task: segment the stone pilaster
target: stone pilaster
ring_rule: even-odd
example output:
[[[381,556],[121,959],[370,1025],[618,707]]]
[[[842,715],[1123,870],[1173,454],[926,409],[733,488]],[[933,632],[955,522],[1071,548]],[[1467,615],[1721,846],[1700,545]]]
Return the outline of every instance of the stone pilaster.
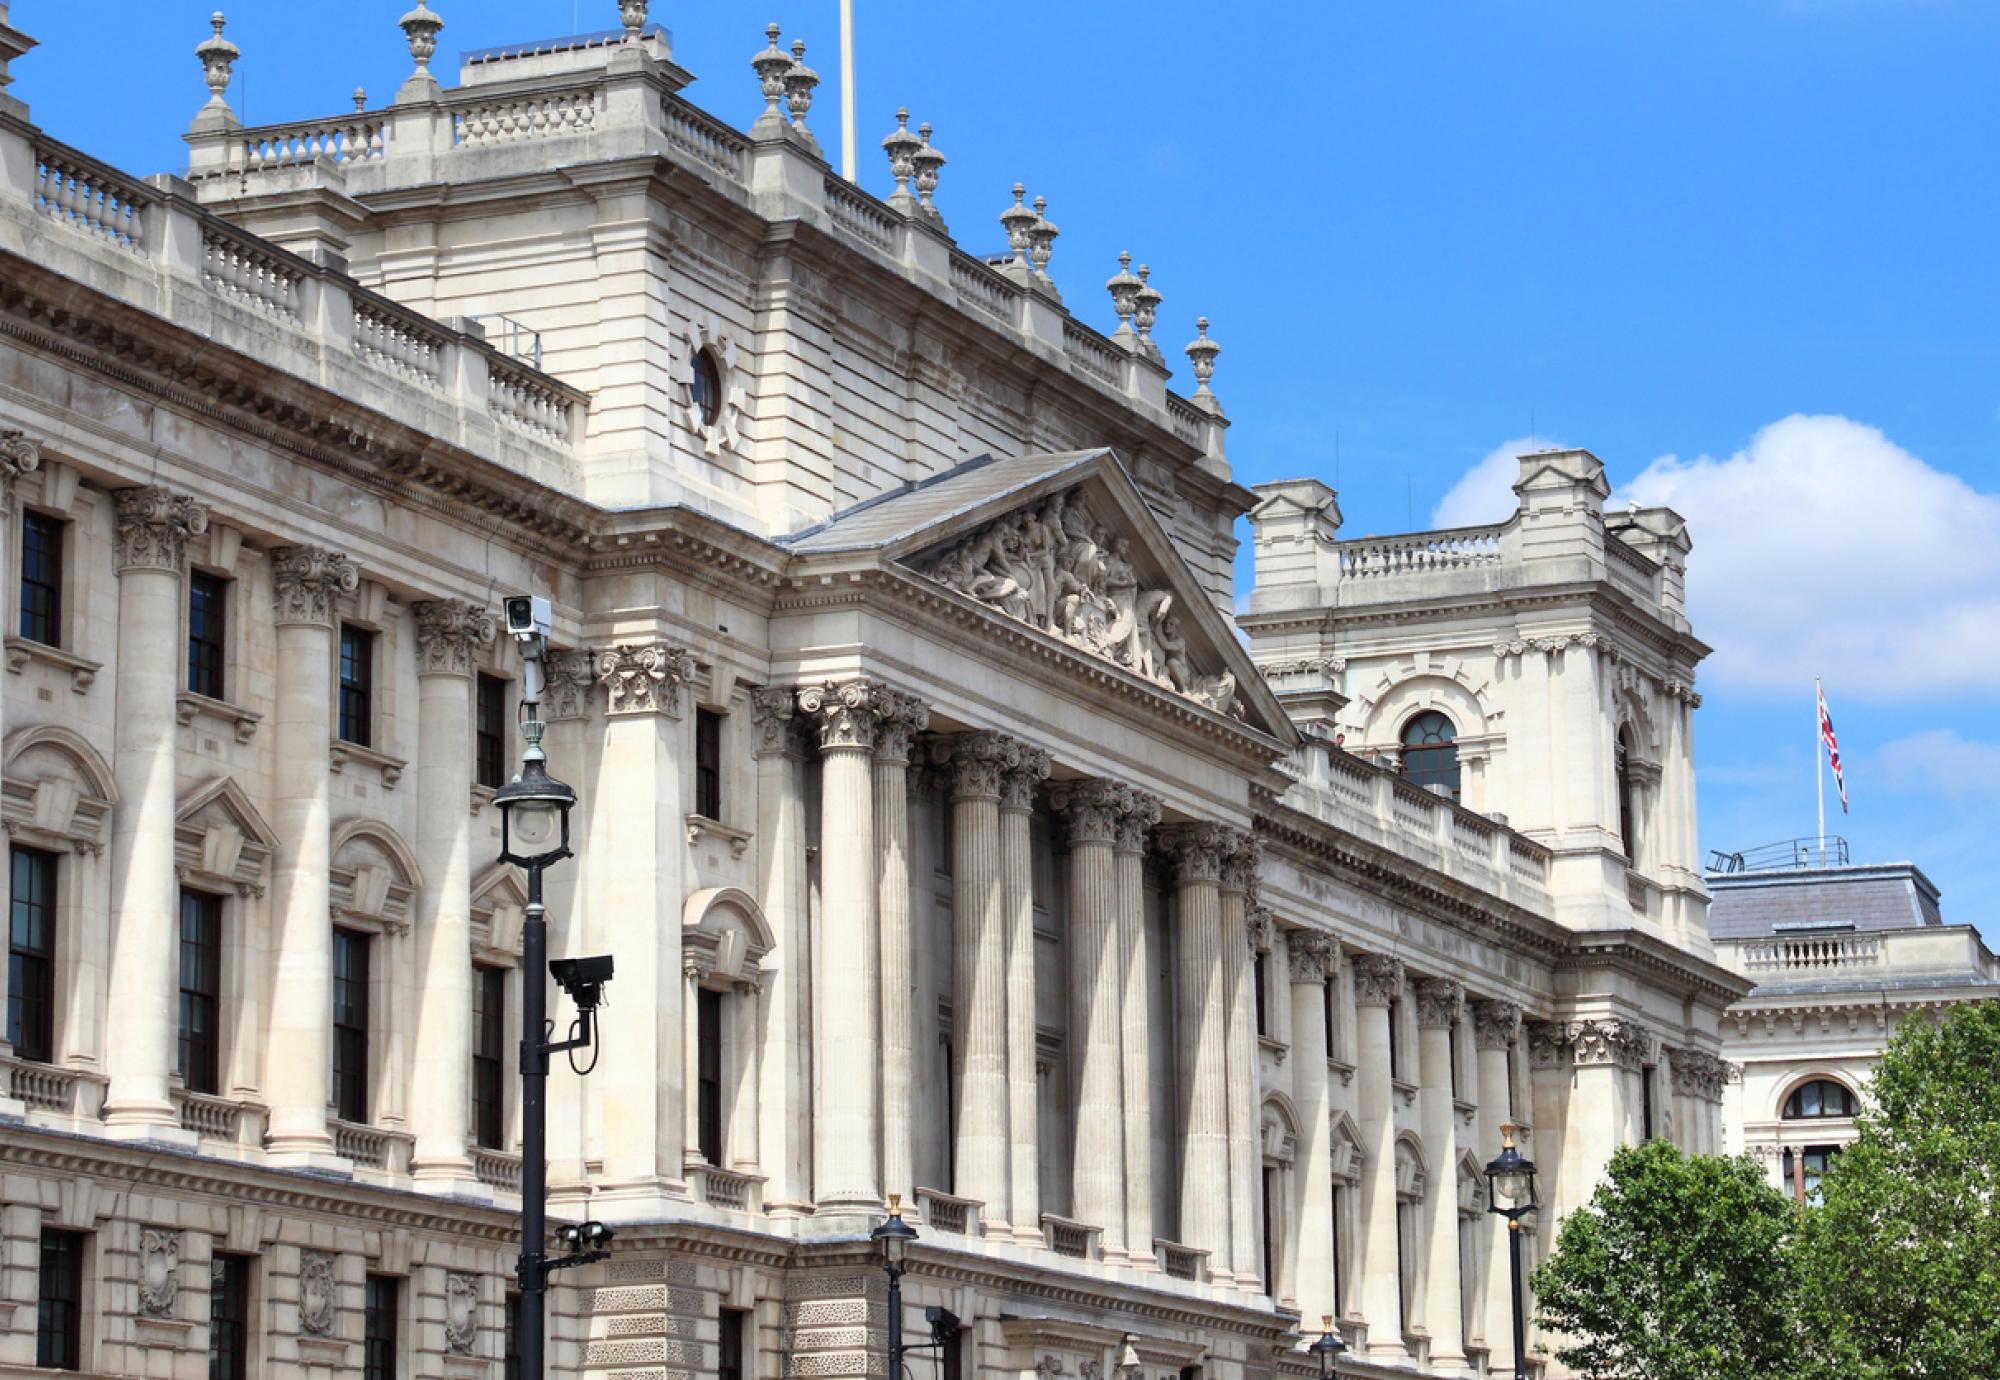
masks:
[[[1498,1154],[1502,1141],[1501,1125],[1513,1122],[1507,1050],[1520,1036],[1521,1008],[1513,1002],[1483,998],[1470,1003],[1477,1064],[1478,1133],[1475,1154],[1482,1166]],[[1474,1305],[1471,1341],[1483,1341],[1489,1349],[1489,1374],[1516,1375],[1511,1339],[1510,1261],[1507,1233],[1499,1228],[1500,1219],[1490,1214],[1481,1229],[1482,1259],[1479,1293]]]
[[[266,1083],[272,1100],[268,1147],[275,1162],[306,1166],[332,1162],[332,1144],[326,1123],[331,1056],[330,795],[329,743],[334,730],[331,695],[333,634],[338,599],[358,588],[359,573],[346,556],[317,546],[279,548],[271,553],[277,646],[272,755],[285,766],[273,776],[272,826],[276,837],[272,915],[277,930]]]
[[[14,567],[10,543],[15,484],[19,477],[38,468],[40,463],[40,442],[17,429],[0,427],[0,572],[12,571]],[[11,871],[10,867],[0,879],[0,913],[11,914]],[[8,965],[0,964],[0,1010],[4,1010],[8,995]],[[0,1112],[18,1116],[24,1112],[23,1105],[9,1098],[0,1097]],[[0,1024],[0,1054],[11,1053],[5,1037],[4,1024]],[[4,741],[5,729],[4,705],[0,705],[0,741]],[[0,580],[0,589],[7,586]]]
[[[822,1038],[815,1047],[814,1194],[821,1214],[872,1214],[882,1208],[879,1107],[881,1079],[880,985],[877,870],[872,762],[880,719],[880,686],[861,679],[802,688],[798,707],[817,726],[822,765],[820,847],[822,932],[819,1003]]]
[[[761,1068],[762,1106],[759,1170],[767,1176],[763,1204],[772,1215],[794,1217],[811,1212],[811,1188],[807,1151],[810,1028],[807,1019],[807,986],[802,980],[808,950],[805,939],[807,907],[806,818],[803,766],[809,748],[801,731],[807,720],[795,713],[796,691],[788,686],[758,688],[751,693],[758,792],[756,892],[777,946],[772,968],[764,974],[762,999],[766,1015],[765,1055]]]
[[[1022,745],[1016,765],[1002,774],[1000,809],[1000,862],[1006,930],[1006,1027],[1011,1218],[1016,1239],[1028,1244],[1041,1243],[1040,1203],[1039,1087],[1036,1072],[1036,982],[1031,821],[1036,795],[1052,768],[1048,752]]]
[[[1398,1246],[1396,1224],[1395,1134],[1389,1024],[1390,1004],[1400,996],[1403,983],[1403,964],[1393,957],[1369,954],[1353,958],[1357,1038],[1355,1080],[1358,1130],[1367,1153],[1361,1165],[1357,1219],[1356,1279],[1359,1284],[1360,1308],[1367,1322],[1367,1356],[1393,1360],[1407,1354],[1401,1332]]]
[[[952,1019],[955,1114],[954,1183],[956,1194],[981,1201],[990,1230],[1007,1231],[1010,1223],[1009,1171],[1005,898],[999,863],[1001,783],[1005,774],[1019,765],[1019,745],[999,733],[982,732],[960,735],[949,744],[952,813],[954,952]]]
[[[1178,937],[1175,977],[1179,1080],[1185,1099],[1181,1119],[1180,1235],[1184,1244],[1209,1251],[1212,1271],[1225,1272],[1229,1243],[1229,1174],[1226,1035],[1219,883],[1229,834],[1219,825],[1193,824],[1163,828],[1161,842],[1172,861],[1175,875]]]
[[[1075,1105],[1072,1163],[1072,1216],[1101,1228],[1101,1249],[1106,1258],[1119,1261],[1125,1255],[1123,1128],[1121,1109],[1121,987],[1117,949],[1119,930],[1117,882],[1113,849],[1118,819],[1131,806],[1128,788],[1103,779],[1062,783],[1051,792],[1051,803],[1065,821],[1069,854],[1069,1036]]]
[[[172,825],[176,811],[176,698],[184,672],[180,598],[186,537],[206,531],[207,509],[192,499],[157,487],[125,489],[116,493],[118,602],[117,703],[112,768],[119,795],[111,830],[112,940],[109,951],[109,1002],[117,1033],[105,1043],[110,1082],[104,1116],[110,1134],[149,1139],[182,1139],[169,1088],[177,1051],[178,912]]]
[[[1219,903],[1223,990],[1226,1006],[1227,1104],[1230,1220],[1229,1261],[1238,1282],[1251,1289],[1258,1288],[1261,1269],[1258,1200],[1261,1160],[1259,1149],[1258,1035],[1255,1026],[1253,964],[1256,958],[1248,920],[1261,849],[1253,835],[1232,829],[1220,876]]]
[[[914,989],[910,905],[909,823],[906,781],[914,737],[928,723],[928,708],[916,697],[884,689],[878,696],[879,719],[872,766],[874,821],[878,859],[878,906],[881,943],[882,1123],[882,1171],[885,1190],[915,1202],[912,1089],[914,1036]]]
[[[460,599],[446,599],[413,604],[419,679],[416,852],[424,883],[417,898],[416,953],[419,985],[413,1048],[413,1175],[462,1196],[481,1196],[466,1149],[469,1129],[472,1002],[470,871],[472,818],[467,807],[473,781],[472,680],[480,653],[495,640],[495,621],[490,611]]]
[[[1413,980],[1419,1028],[1419,1124],[1431,1181],[1422,1208],[1423,1236],[1417,1293],[1420,1323],[1432,1338],[1430,1357],[1432,1365],[1447,1369],[1466,1365],[1459,1287],[1458,1214],[1458,1124],[1454,1105],[1451,1035],[1464,1007],[1464,985],[1450,978],[1422,977]]]
[[[1318,931],[1295,929],[1283,932],[1292,1014],[1293,1089],[1300,1129],[1296,1157],[1300,1178],[1300,1197],[1294,1233],[1297,1244],[1294,1293],[1303,1318],[1315,1319],[1336,1314],[1328,1081],[1325,1011],[1328,976],[1336,956],[1332,936]]]
[[[1117,948],[1121,958],[1122,1022],[1120,1033],[1123,1082],[1125,1209],[1127,1248],[1134,1265],[1143,1269],[1153,1266],[1154,1217],[1153,1114],[1151,1098],[1152,1048],[1155,1034],[1153,964],[1145,915],[1144,868],[1149,835],[1160,817],[1161,803],[1158,797],[1134,789],[1118,822],[1114,847],[1119,915]]]

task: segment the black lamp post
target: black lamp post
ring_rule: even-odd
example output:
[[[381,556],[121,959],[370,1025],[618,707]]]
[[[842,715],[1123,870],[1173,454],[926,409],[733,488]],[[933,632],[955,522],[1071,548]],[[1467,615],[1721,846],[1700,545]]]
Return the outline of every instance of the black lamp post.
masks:
[[[932,1341],[905,1345],[903,1339],[901,1279],[907,1268],[907,1249],[919,1233],[901,1217],[900,1194],[888,1196],[888,1217],[871,1232],[888,1278],[888,1340],[890,1380],[902,1380],[904,1354],[911,1350],[942,1349],[960,1332],[960,1320],[947,1309],[935,1306],[926,1309],[926,1319],[930,1326]]]
[[[1501,1153],[1485,1167],[1489,1184],[1489,1211],[1506,1219],[1510,1236],[1512,1318],[1516,1376],[1524,1380],[1527,1374],[1522,1272],[1522,1219],[1534,1213],[1538,1207],[1535,1164],[1520,1155],[1514,1143],[1515,1125],[1502,1124],[1503,1146]]]
[[[520,1351],[522,1376],[540,1380],[544,1373],[545,1325],[544,1303],[548,1277],[556,1270],[605,1258],[613,1229],[595,1221],[566,1225],[559,1234],[568,1254],[552,1259],[546,1251],[546,1079],[550,1054],[591,1046],[596,1006],[613,967],[609,956],[564,961],[556,974],[580,1009],[571,1039],[553,1043],[542,1038],[547,1028],[545,971],[549,970],[543,880],[545,868],[570,856],[569,814],[577,799],[573,788],[548,776],[541,744],[543,725],[530,698],[521,728],[526,742],[520,775],[495,792],[502,825],[501,859],[527,870],[527,899],[522,936],[523,982],[523,1034],[519,1053],[522,1084],[522,1247],[516,1270],[522,1294]]]
[[[1317,1358],[1321,1380],[1332,1380],[1338,1369],[1338,1357],[1348,1349],[1334,1329],[1332,1315],[1324,1315],[1322,1335],[1307,1346],[1306,1350]]]

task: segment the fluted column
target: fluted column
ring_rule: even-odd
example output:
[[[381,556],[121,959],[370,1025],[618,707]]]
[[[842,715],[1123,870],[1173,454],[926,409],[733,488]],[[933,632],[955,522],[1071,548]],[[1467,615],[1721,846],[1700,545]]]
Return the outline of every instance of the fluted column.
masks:
[[[740,1173],[757,1173],[761,1146],[759,1071],[763,1054],[760,1040],[762,987],[758,976],[737,980],[732,987],[732,1055],[731,1114],[724,1154],[731,1168]]]
[[[1248,920],[1251,896],[1255,887],[1260,848],[1252,835],[1231,830],[1231,844],[1221,870],[1219,897],[1223,989],[1226,1002],[1227,1100],[1230,1223],[1229,1242],[1230,1265],[1239,1283],[1255,1289],[1260,1275],[1258,1195],[1261,1161],[1258,1151],[1259,1095],[1258,1084],[1258,1038],[1255,1026],[1252,964],[1254,957]]]
[[[881,1085],[881,1007],[872,760],[879,723],[880,688],[863,679],[803,688],[799,708],[817,723],[822,762],[820,847],[822,936],[817,1001],[823,1038],[815,1046],[814,1195],[821,1213],[873,1213],[882,1207],[880,1131],[876,1121]]]
[[[872,769],[881,959],[881,1000],[883,1136],[882,1169],[884,1189],[914,1203],[912,1084],[914,1031],[907,774],[913,738],[928,722],[928,708],[914,696],[883,690],[878,699],[879,718]]]
[[[1179,1080],[1182,1092],[1179,1236],[1182,1244],[1209,1251],[1212,1272],[1225,1273],[1229,1246],[1229,1171],[1225,994],[1221,955],[1222,934],[1218,886],[1227,838],[1221,826],[1195,823],[1162,830],[1162,842],[1175,866],[1178,939],[1175,970]]]
[[[767,1178],[763,1198],[767,1213],[793,1218],[810,1213],[808,1058],[810,1042],[806,981],[806,816],[802,775],[806,749],[801,733],[802,719],[795,715],[796,693],[791,687],[763,687],[752,692],[757,782],[757,895],[777,945],[771,968],[762,979],[765,1051],[760,1070],[761,1101],[766,1113],[761,1119],[759,1169]]]
[[[1159,819],[1161,803],[1157,797],[1133,789],[1118,821],[1114,849],[1119,918],[1118,939],[1122,993],[1121,1060],[1123,1079],[1124,1154],[1126,1246],[1134,1265],[1143,1269],[1154,1266],[1153,1114],[1151,1098],[1152,1046],[1156,1036],[1152,979],[1153,963],[1145,920],[1144,862],[1150,831]]]
[[[1507,1050],[1520,1034],[1521,1008],[1510,1001],[1483,999],[1471,1003],[1477,1064],[1478,1138],[1475,1155],[1482,1167],[1499,1153],[1502,1125],[1511,1122]],[[1511,1342],[1512,1313],[1509,1292],[1511,1285],[1508,1238],[1499,1218],[1489,1213],[1479,1235],[1483,1245],[1479,1292],[1474,1314],[1473,1340],[1483,1341],[1489,1349],[1489,1374],[1516,1375]]]
[[[178,936],[174,847],[176,794],[176,704],[182,654],[180,600],[186,537],[206,530],[208,510],[194,500],[158,487],[123,489],[117,495],[118,632],[113,774],[120,795],[111,828],[112,934],[109,956],[109,1002],[115,1033],[106,1043],[106,1064],[110,1079],[104,1120],[113,1135],[179,1138],[178,1119],[168,1087],[176,1063]]]
[[[1400,960],[1381,955],[1359,955],[1352,961],[1357,1011],[1356,1072],[1357,1125],[1366,1151],[1361,1167],[1357,1219],[1357,1272],[1361,1310],[1367,1323],[1367,1355],[1395,1359],[1406,1354],[1401,1332],[1392,1074],[1390,1056],[1389,1005],[1400,996],[1404,971]]]
[[[1120,965],[1118,961],[1119,903],[1113,846],[1118,818],[1130,804],[1124,785],[1102,779],[1063,783],[1051,793],[1052,804],[1065,820],[1069,852],[1070,1011],[1068,1028],[1075,1093],[1072,1165],[1072,1213],[1077,1219],[1101,1228],[1100,1243],[1106,1259],[1121,1260],[1125,1253],[1124,1213]]]
[[[1006,926],[999,860],[999,803],[1002,774],[1019,764],[1018,745],[1001,734],[980,732],[961,735],[950,743],[948,764],[952,783],[954,962],[953,1000],[954,1192],[983,1202],[984,1219],[996,1232],[1008,1230],[1008,1116]]]
[[[1463,985],[1454,979],[1427,977],[1414,980],[1419,1030],[1419,1120],[1425,1158],[1429,1166],[1427,1190],[1422,1209],[1421,1262],[1416,1292],[1420,1322],[1431,1336],[1430,1360],[1440,1369],[1466,1365],[1461,1307],[1458,1241],[1458,1155],[1457,1120],[1452,1089],[1451,1032],[1463,1008]]]
[[[40,443],[17,429],[0,428],[0,592],[10,588],[4,573],[15,570],[8,539],[11,534],[15,482],[21,476],[38,468],[40,461]],[[0,876],[0,914],[11,915],[11,865]],[[4,1011],[8,996],[8,964],[0,964],[0,1011]],[[18,1117],[25,1108],[10,1098],[0,1095],[0,1109]],[[0,1022],[0,1054],[12,1053],[7,1043],[4,1022]],[[4,705],[0,705],[0,741],[4,741],[5,727]]]
[[[1051,770],[1048,752],[1021,745],[1016,765],[1002,774],[1000,809],[1000,863],[1006,931],[1006,1026],[1011,1219],[1016,1239],[1028,1244],[1041,1244],[1040,1199],[1039,1086],[1037,1076],[1036,983],[1031,819],[1037,792]]]
[[[1293,1276],[1295,1297],[1303,1318],[1313,1319],[1336,1314],[1327,1054],[1325,1031],[1326,982],[1337,952],[1330,934],[1295,928],[1284,933],[1292,1012],[1293,1093],[1299,1122],[1299,1140],[1296,1150],[1300,1189],[1296,1217],[1297,1260]]]
[[[359,574],[346,556],[318,547],[289,547],[271,552],[275,596],[276,674],[273,720],[272,828],[278,842],[274,851],[272,916],[276,947],[265,1085],[270,1091],[269,1152],[279,1163],[308,1164],[331,1156],[332,1145],[326,1123],[331,1061],[330,772],[332,653],[337,600],[358,587]]]
[[[542,710],[546,726],[543,741],[552,775],[574,786],[582,803],[598,799],[597,720],[592,719],[594,659],[587,650],[551,651],[545,659],[546,681]],[[551,870],[545,878],[549,954],[553,959],[608,951],[610,946],[593,942],[592,930],[605,922],[588,902],[591,873],[608,861],[592,843],[592,811],[581,805],[570,814],[573,859]],[[547,1084],[549,1180],[554,1201],[580,1205],[587,1177],[586,1158],[593,1140],[589,1080],[554,1076]],[[527,975],[517,972],[506,988],[509,1011],[520,1012]],[[490,842],[474,845],[473,866],[483,869],[489,858]],[[521,1113],[517,1103],[512,1129],[518,1134]]]
[[[457,1184],[456,1192],[474,1193],[476,1184],[467,1152],[472,1009],[469,801],[473,774],[471,685],[478,653],[495,639],[495,622],[489,611],[462,600],[450,599],[413,604],[418,654],[419,716],[416,852],[424,883],[419,895],[416,934],[418,993],[413,1059],[414,1177]]]

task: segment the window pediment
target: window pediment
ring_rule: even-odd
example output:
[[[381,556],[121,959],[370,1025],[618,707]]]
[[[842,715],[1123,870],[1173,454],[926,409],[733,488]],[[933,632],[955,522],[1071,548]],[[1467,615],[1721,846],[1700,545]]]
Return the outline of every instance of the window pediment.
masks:
[[[6,738],[4,777],[0,777],[0,822],[9,836],[27,843],[91,854],[100,853],[106,842],[109,816],[119,796],[108,763],[77,732],[58,725],[41,725],[18,730]]]
[[[270,861],[276,842],[275,835],[240,786],[232,778],[218,777],[184,795],[177,807],[175,838],[176,874],[185,882],[234,890],[240,895],[263,895],[268,884]]]

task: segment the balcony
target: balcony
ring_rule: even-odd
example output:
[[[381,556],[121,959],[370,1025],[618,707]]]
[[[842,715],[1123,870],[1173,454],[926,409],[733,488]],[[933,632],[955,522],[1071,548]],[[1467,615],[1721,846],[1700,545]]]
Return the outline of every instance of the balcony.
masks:
[[[1904,929],[1863,932],[1833,929],[1817,932],[1802,931],[1714,941],[1719,962],[1759,984],[1750,1001],[1787,987],[1872,986],[1920,978],[1939,985],[1986,986],[2000,981],[2000,962],[1985,946],[1975,928],[1967,925],[1928,925]]]
[[[983,1207],[982,1201],[953,1196],[934,1189],[919,1187],[914,1191],[924,1225],[938,1232],[963,1236],[977,1236],[983,1233],[978,1211]]]

